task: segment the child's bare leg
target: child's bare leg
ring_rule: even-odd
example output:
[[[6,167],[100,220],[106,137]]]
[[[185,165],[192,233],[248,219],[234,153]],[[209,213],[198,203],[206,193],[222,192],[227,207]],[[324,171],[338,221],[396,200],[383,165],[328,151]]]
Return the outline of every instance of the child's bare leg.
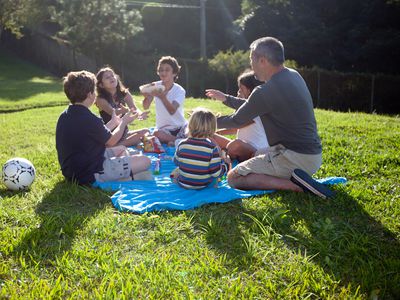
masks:
[[[149,133],[149,130],[147,129],[140,129],[142,130],[130,131],[129,130],[128,136],[119,143],[119,145],[123,145],[127,147],[133,146],[138,144],[141,142],[141,138],[148,133]]]
[[[126,147],[123,145],[118,145],[113,147],[107,148],[110,149],[112,152],[114,157],[119,157],[128,155],[128,153]]]
[[[157,130],[156,129],[153,133],[153,135],[157,137],[160,141],[162,143],[174,143],[177,138],[177,137],[163,131]]]
[[[219,145],[219,147],[223,149],[227,149],[227,145],[231,142],[232,142],[232,140],[223,136],[218,134],[214,134],[213,136],[213,140]]]
[[[236,159],[240,162],[247,160],[254,156],[254,154],[256,150],[254,147],[247,143],[241,140],[237,139],[235,139],[227,145],[228,154],[231,158],[232,159]]]
[[[133,155],[132,157],[131,155],[130,164],[131,170],[133,174],[137,174],[137,173],[145,171],[150,167],[151,161],[147,156],[139,155]]]

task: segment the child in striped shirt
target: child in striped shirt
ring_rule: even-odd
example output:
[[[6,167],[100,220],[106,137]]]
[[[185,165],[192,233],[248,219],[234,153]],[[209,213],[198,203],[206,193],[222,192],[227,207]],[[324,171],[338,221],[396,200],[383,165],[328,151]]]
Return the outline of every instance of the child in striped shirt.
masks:
[[[188,128],[189,130],[188,138],[181,141],[178,146],[175,154],[174,161],[178,167],[175,172],[177,183],[184,188],[193,189],[201,189],[207,186],[216,179],[223,176],[228,170],[227,163],[229,163],[229,156],[223,160],[221,151],[216,142],[211,139],[216,130],[216,117],[210,110],[199,108],[194,111],[189,120]]]

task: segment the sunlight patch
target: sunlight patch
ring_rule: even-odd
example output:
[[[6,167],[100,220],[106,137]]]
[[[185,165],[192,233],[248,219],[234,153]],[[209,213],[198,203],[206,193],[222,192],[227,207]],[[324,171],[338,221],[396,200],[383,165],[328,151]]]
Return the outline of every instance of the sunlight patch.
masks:
[[[54,78],[50,77],[34,77],[30,79],[29,82],[38,83],[54,83]]]

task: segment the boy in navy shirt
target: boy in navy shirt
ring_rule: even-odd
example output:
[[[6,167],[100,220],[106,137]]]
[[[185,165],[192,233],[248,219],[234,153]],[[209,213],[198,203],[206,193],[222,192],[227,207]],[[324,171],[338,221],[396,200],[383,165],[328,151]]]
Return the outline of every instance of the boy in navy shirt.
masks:
[[[101,182],[108,181],[124,180],[136,174],[147,170],[150,165],[150,159],[142,155],[130,155],[123,146],[114,147],[120,139],[124,132],[124,128],[137,117],[137,113],[128,113],[121,117],[113,115],[111,120],[105,125],[101,119],[88,110],[95,100],[95,90],[96,78],[94,74],[86,71],[69,72],[64,79],[64,91],[71,103],[58,119],[56,130],[56,147],[59,161],[63,175],[68,180],[75,181],[81,184],[91,184],[96,180]]]

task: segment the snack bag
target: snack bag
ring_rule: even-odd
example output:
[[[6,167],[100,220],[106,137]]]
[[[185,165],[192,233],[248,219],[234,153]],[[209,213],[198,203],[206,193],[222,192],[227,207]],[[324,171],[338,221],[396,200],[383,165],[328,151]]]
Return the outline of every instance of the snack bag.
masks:
[[[144,152],[159,153],[164,153],[165,151],[158,138],[153,136],[152,137],[144,136],[143,139],[143,150]]]

